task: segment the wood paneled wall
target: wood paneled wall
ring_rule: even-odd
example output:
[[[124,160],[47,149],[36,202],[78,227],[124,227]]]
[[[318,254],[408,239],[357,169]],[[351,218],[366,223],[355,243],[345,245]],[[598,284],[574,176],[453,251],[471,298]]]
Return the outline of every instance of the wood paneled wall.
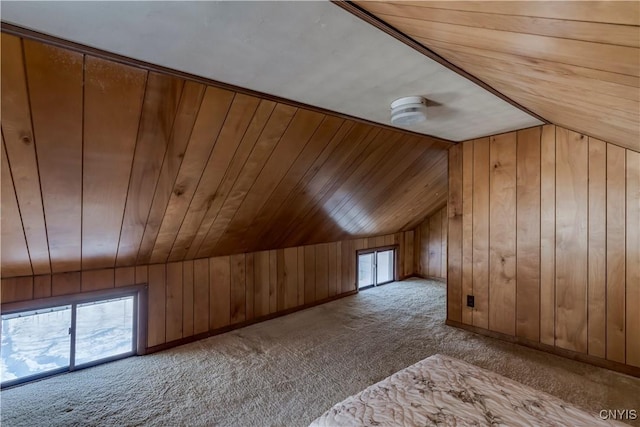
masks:
[[[448,143],[324,113],[180,77],[147,70],[68,49],[2,33],[2,80],[2,278],[173,262],[380,235],[409,229],[446,198],[446,160]]]
[[[415,274],[424,277],[430,277],[447,279],[447,207],[445,206],[424,220],[415,230],[415,241],[414,268]]]
[[[449,320],[628,365],[640,367],[640,253],[640,153],[552,125],[464,142],[450,149],[449,226]],[[466,307],[467,294],[475,295],[475,308]]]
[[[406,243],[414,232],[406,232],[368,238],[217,257],[131,267],[124,267],[2,279],[0,292],[2,304],[93,291],[137,284],[148,284],[148,317],[147,346],[150,348],[284,312],[356,290],[356,250],[397,245],[398,279],[414,274],[411,269],[405,270],[404,266],[412,266],[413,257],[412,246]]]

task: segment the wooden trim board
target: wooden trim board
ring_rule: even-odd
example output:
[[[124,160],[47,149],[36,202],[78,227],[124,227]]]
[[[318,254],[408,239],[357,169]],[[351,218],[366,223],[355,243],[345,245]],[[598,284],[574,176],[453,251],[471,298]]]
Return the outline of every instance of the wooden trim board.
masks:
[[[207,338],[225,333],[261,322],[273,319],[310,308],[349,296],[357,294],[359,290],[355,290],[326,298],[322,300],[309,303],[300,306],[294,307],[270,314],[233,324],[213,330],[159,345],[147,348],[145,354],[149,354],[165,350]]]
[[[470,325],[463,324],[452,320],[446,320],[445,325],[454,327],[485,336],[520,345],[576,361],[585,363],[618,372],[635,377],[640,378],[640,368],[600,358],[586,354],[560,348],[538,342],[532,341],[525,338],[507,335],[499,332],[491,331],[485,329]]]

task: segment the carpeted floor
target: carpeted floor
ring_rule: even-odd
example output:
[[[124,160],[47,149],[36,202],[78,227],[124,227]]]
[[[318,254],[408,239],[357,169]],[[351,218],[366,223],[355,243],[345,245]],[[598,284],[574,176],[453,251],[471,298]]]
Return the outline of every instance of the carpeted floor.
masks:
[[[445,284],[422,280],[408,280],[379,287],[327,304],[156,354],[131,358],[6,390],[0,394],[2,426],[83,425],[231,425],[236,426],[307,425],[335,403],[407,366],[436,353],[446,354],[499,373],[596,413],[601,409],[640,409],[640,380],[620,374],[445,326]]]

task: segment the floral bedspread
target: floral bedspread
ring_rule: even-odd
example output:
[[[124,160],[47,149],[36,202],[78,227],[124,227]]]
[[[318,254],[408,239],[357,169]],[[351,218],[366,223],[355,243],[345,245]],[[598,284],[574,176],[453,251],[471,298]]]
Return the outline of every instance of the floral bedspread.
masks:
[[[515,426],[598,426],[625,425],[618,422],[601,419],[548,394],[541,392],[497,374],[456,359],[441,355],[434,355],[402,370],[335,405],[310,425],[313,426],[472,426],[496,425]]]

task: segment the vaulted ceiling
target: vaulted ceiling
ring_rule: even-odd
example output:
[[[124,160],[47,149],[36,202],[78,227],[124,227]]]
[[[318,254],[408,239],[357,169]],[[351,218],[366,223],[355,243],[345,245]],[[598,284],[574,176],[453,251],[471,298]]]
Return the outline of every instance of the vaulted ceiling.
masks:
[[[355,1],[357,5],[388,25],[483,81],[513,100],[549,121],[640,152],[640,2],[634,1],[478,1]]]
[[[640,152],[640,4],[634,2],[365,2],[332,4],[328,2],[123,2],[116,8],[107,2],[3,2],[1,123],[2,129],[2,277],[154,263],[277,248],[390,233],[412,227],[445,203],[447,187],[447,149],[452,142],[534,126],[546,120]],[[419,94],[428,98],[430,120],[410,132],[389,127],[389,104],[394,98]]]
[[[448,142],[364,123],[329,114],[128,65],[65,48],[2,34],[1,92],[2,118],[2,273],[4,277],[161,262],[340,240],[349,236],[383,234],[410,227],[445,202]]]

